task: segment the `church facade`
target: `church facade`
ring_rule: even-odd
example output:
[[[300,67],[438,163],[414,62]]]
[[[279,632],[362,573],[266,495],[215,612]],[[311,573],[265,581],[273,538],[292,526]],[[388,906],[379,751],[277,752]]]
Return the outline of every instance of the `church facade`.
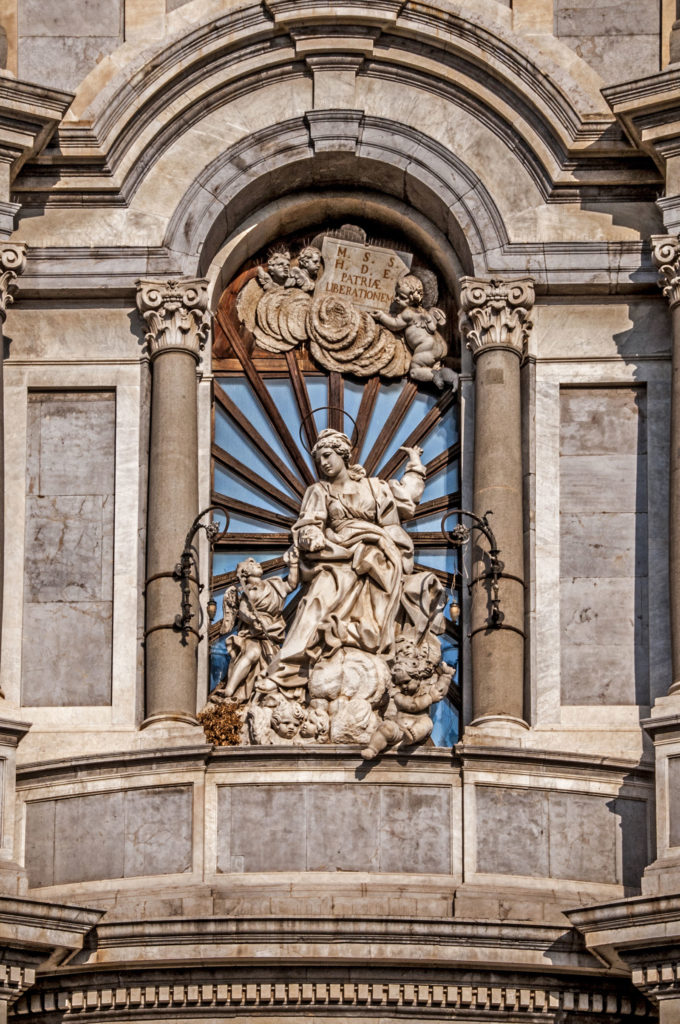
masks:
[[[2,322],[2,642],[0,650],[0,1024],[223,1019],[599,1022],[680,1021],[680,58],[680,16],[672,0],[474,0],[60,0],[0,0],[0,318]]]

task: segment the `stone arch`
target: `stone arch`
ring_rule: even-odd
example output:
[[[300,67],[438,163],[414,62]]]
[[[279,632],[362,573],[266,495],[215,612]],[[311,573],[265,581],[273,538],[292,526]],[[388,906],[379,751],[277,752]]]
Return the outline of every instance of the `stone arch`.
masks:
[[[322,210],[336,200],[348,214],[365,202],[384,209],[384,215],[395,223],[410,210],[416,217],[410,229],[424,245],[429,231],[432,255],[453,286],[460,273],[484,273],[485,254],[504,248],[509,239],[500,211],[478,176],[451,152],[425,134],[385,119],[365,117],[360,111],[311,111],[302,119],[293,119],[251,136],[228,149],[205,168],[182,197],[169,224],[164,243],[186,274],[205,274],[223,244],[245,225],[260,225],[238,249],[242,260],[263,244],[272,218],[280,220],[283,202],[290,217],[304,207]],[[353,200],[346,187],[351,183],[355,196]]]

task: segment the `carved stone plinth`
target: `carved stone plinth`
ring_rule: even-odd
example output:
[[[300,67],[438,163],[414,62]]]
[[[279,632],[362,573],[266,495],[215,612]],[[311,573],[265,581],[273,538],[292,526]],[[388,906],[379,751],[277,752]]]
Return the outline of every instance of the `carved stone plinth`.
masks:
[[[153,366],[149,471],[146,614],[146,723],[186,722],[195,724],[197,675],[196,652],[198,637],[196,629],[198,605],[195,584],[192,590],[194,617],[188,639],[174,628],[175,616],[180,612],[181,592],[173,571],[181,554],[187,532],[198,510],[197,447],[197,398],[196,365],[210,329],[207,282],[201,279],[159,281],[145,280],[138,282],[137,305],[147,325],[147,338]]]
[[[460,328],[476,362],[475,393],[474,484],[473,512],[482,516],[489,510],[504,567],[500,580],[501,619],[489,628],[489,595],[484,574],[488,568],[488,550],[479,542],[473,549],[471,628],[473,676],[473,723],[487,731],[524,729],[524,633],[523,530],[520,363],[531,326],[529,314],[535,298],[531,279],[505,281],[462,278]]]

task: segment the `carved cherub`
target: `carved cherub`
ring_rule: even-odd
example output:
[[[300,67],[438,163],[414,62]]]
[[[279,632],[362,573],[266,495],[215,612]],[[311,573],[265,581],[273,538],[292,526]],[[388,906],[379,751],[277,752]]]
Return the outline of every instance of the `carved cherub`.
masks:
[[[258,678],[262,675],[278,650],[285,634],[285,624],[281,613],[286,597],[299,585],[298,551],[294,547],[284,556],[290,567],[287,579],[279,577],[263,578],[262,566],[251,557],[237,564],[236,572],[239,583],[225,592],[223,617],[219,635],[229,635],[238,621],[240,628],[234,636],[227,636],[226,646],[231,658],[227,679],[220,683],[209,698],[214,702],[234,697],[241,687],[240,701],[248,701]]]
[[[396,317],[377,309],[371,314],[377,322],[394,332],[403,332],[404,339],[412,354],[409,375],[414,381],[433,382],[440,390],[448,384],[455,391],[458,385],[458,375],[452,370],[441,365],[441,360],[446,356],[446,343],[436,329],[446,323],[446,317],[442,310],[434,306],[428,310],[423,307],[424,289],[422,281],[412,273],[397,280],[393,307],[396,311]]]
[[[296,287],[306,292],[313,293],[321,265],[322,255],[320,250],[314,246],[305,246],[298,256],[298,266],[290,268],[290,274],[286,287]]]
[[[265,292],[278,287],[285,287],[290,280],[290,270],[291,256],[289,250],[281,248],[273,250],[268,254],[267,269],[261,266],[257,269],[257,280]]]
[[[362,757],[367,760],[372,759],[388,747],[401,742],[406,746],[424,741],[432,731],[433,723],[428,713],[429,707],[442,699],[446,695],[453,672],[452,668],[441,661],[440,648],[435,638],[419,643],[409,634],[402,634],[396,641],[389,702],[384,718],[372,736],[367,747],[362,750]]]

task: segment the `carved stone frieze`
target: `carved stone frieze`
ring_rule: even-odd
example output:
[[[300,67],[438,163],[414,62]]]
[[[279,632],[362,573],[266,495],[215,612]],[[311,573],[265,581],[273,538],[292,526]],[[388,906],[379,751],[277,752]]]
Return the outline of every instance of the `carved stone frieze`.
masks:
[[[8,306],[14,301],[14,295],[17,289],[17,278],[24,272],[26,265],[26,245],[22,243],[2,243],[0,247],[0,321],[4,322]]]
[[[653,260],[659,272],[659,285],[662,289],[664,297],[668,300],[670,307],[674,308],[680,301],[680,240],[677,236],[669,235],[651,237]]]
[[[147,325],[146,338],[152,358],[168,349],[188,351],[197,358],[204,347],[210,330],[211,315],[208,309],[208,282],[203,279],[181,279],[177,280],[138,280],[137,306]]]
[[[530,278],[505,281],[496,279],[486,280],[464,277],[461,281],[461,311],[459,317],[459,325],[461,333],[474,357],[489,347],[511,349],[523,355],[531,326],[530,313],[535,300],[534,282]]]

